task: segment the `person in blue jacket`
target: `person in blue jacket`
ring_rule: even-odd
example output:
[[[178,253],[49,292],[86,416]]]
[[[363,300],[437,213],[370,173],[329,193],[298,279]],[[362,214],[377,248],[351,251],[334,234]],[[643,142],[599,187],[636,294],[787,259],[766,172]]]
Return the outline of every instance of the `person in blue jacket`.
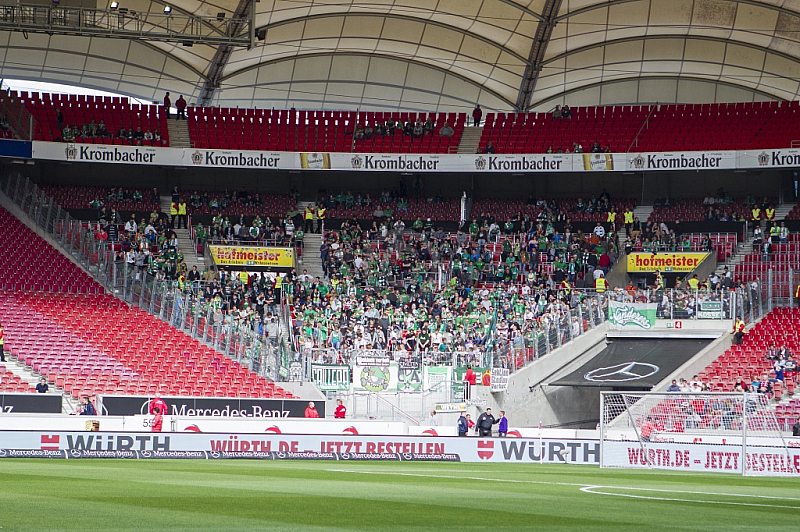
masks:
[[[457,426],[458,432],[458,437],[466,437],[469,429],[468,424],[467,418],[466,418],[464,413],[462,412],[459,417]]]
[[[508,432],[508,421],[505,415],[505,411],[500,411],[500,415],[498,429],[498,437],[506,437]]]
[[[88,415],[92,416],[97,415],[95,408],[91,401],[90,401],[88,395],[81,398],[79,415]]]

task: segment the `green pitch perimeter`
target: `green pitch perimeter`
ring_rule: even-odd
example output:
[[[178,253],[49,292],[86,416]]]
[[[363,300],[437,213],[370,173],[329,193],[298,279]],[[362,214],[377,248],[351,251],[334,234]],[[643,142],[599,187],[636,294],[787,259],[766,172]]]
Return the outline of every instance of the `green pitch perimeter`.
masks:
[[[549,530],[770,530],[800,530],[800,482],[796,479],[743,478],[739,476],[608,470],[585,466],[554,465],[316,462],[157,460],[148,461],[0,459],[0,530],[233,530],[407,530],[465,529],[482,530],[543,528]]]

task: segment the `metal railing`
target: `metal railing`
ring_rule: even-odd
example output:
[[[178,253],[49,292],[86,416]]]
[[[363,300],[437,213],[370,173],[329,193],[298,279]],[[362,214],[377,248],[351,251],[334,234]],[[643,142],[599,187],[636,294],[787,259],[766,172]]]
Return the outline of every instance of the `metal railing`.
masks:
[[[122,7],[111,9],[86,7],[64,6],[54,3],[50,5],[18,3],[0,6],[0,29],[7,31],[18,31],[118,38],[137,38],[184,43],[202,42],[238,46],[253,46],[254,36],[251,21],[255,16],[235,17],[198,16],[187,12],[179,12],[177,8],[155,12],[139,11]]]
[[[265,337],[263,328],[257,320],[238,320],[203,299],[199,291],[200,284],[166,279],[163,273],[151,275],[142,267],[128,263],[115,252],[109,242],[101,240],[88,223],[76,220],[44,193],[35,183],[17,173],[11,173],[2,181],[2,191],[70,256],[113,295],[148,312],[261,375],[274,380],[284,378],[288,375],[289,348],[283,336],[275,339]],[[13,289],[22,287],[20,286],[2,287]]]

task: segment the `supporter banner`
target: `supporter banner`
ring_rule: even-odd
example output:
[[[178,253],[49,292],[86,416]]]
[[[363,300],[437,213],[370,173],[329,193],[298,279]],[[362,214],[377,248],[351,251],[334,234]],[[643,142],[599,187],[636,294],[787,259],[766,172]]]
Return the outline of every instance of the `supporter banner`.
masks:
[[[710,254],[706,252],[661,252],[655,253],[638,252],[628,254],[627,259],[627,271],[630,273],[636,272],[653,273],[658,271],[663,272],[690,272],[695,270]]]
[[[210,245],[209,250],[214,260],[218,266],[243,266],[260,267],[283,268],[294,268],[294,250],[290,248],[264,247],[250,246],[230,246]]]
[[[21,413],[54,413],[58,414],[62,413],[62,398],[61,394],[7,394],[0,395],[0,414]]]
[[[70,162],[125,164],[158,165],[169,166],[183,166],[184,150],[172,148],[90,144],[64,143],[33,141],[32,155],[33,159],[40,159]]]
[[[688,152],[666,153],[643,153],[632,156],[628,161],[626,170],[644,171],[659,170],[703,170],[736,169],[736,151],[721,151],[719,152]]]
[[[742,473],[742,465],[749,471],[755,473],[772,473],[781,475],[800,476],[800,449],[774,446],[747,446],[747,452],[743,458],[741,445],[724,445],[680,443],[645,443],[607,440],[603,442],[602,467],[616,467],[671,470],[734,473]]]
[[[767,150],[741,151],[737,152],[737,168],[755,168],[759,167],[770,168],[800,167],[800,149],[785,149],[783,150]]]
[[[225,168],[281,169],[287,167],[282,161],[293,154],[281,153],[274,153],[255,151],[225,150],[197,149],[183,149],[182,154],[182,165],[187,166]]]
[[[293,399],[256,399],[220,398],[167,397],[160,397],[166,402],[168,410],[167,414],[173,416],[200,416],[254,418],[300,418],[304,417],[308,401]],[[118,396],[106,395],[100,397],[99,403],[102,414],[116,416],[126,416],[149,413],[150,400],[155,397],[142,396]],[[325,402],[318,402],[316,408],[321,418],[325,416]]]
[[[657,304],[645,303],[626,303],[610,300],[608,319],[611,328],[618,330],[650,330],[656,325]]]
[[[436,434],[435,427],[430,427],[427,436],[354,436],[211,433],[171,433],[157,434],[145,432],[93,432],[3,431],[0,435],[0,458],[18,457],[69,458],[238,458],[354,460],[429,460],[433,461],[559,463],[600,464],[600,442],[595,439],[528,439],[512,436],[513,430],[509,432],[509,438],[477,438],[441,437]]]
[[[429,390],[444,382],[453,380],[453,368],[448,366],[426,366],[424,369],[424,389]]]
[[[503,392],[508,389],[509,369],[507,368],[494,367],[491,369],[490,388],[492,393],[499,392]]]
[[[396,391],[398,388],[398,368],[396,363],[392,363],[388,366],[376,366],[368,365],[362,366],[358,365],[354,366],[353,381],[353,390],[366,390],[371,392]]]
[[[700,307],[697,313],[697,318],[702,319],[724,319],[724,314],[723,303],[720,301],[700,301]]]

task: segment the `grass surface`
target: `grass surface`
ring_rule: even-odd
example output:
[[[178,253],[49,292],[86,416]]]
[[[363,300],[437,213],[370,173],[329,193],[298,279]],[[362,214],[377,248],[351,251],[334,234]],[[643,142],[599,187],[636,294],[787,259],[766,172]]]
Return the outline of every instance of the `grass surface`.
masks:
[[[161,460],[153,461],[0,459],[0,528],[6,530],[227,530],[240,529],[305,530],[380,530],[463,529],[482,530],[544,528],[550,530],[770,530],[800,530],[800,482],[796,479],[768,479],[737,476],[599,469],[595,467],[555,465],[392,463],[316,462]]]

